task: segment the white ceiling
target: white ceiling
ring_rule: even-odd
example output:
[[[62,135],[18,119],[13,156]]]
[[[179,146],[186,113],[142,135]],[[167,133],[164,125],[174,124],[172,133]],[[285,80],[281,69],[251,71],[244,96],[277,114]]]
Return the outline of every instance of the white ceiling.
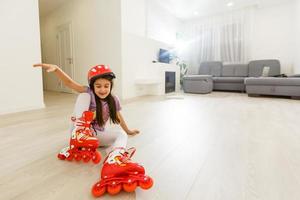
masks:
[[[155,2],[159,5],[167,10],[173,15],[182,20],[190,19],[195,18],[202,16],[206,16],[228,11],[232,9],[237,9],[249,6],[256,5],[262,7],[288,2],[293,0],[147,0],[150,2]],[[40,14],[42,16],[46,15],[61,5],[70,0],[39,0]],[[235,4],[233,6],[229,7],[226,5],[230,2],[232,2]],[[193,14],[197,11],[198,15]]]
[[[148,0],[150,1],[154,1],[162,7],[169,11],[171,14],[175,16],[179,19],[184,20],[191,19],[203,16],[213,15],[219,13],[225,12],[234,9],[240,9],[246,7],[255,5],[261,7],[265,7],[288,2],[292,0]],[[230,2],[234,3],[233,6],[229,7],[226,5]],[[193,13],[197,12],[197,14]]]

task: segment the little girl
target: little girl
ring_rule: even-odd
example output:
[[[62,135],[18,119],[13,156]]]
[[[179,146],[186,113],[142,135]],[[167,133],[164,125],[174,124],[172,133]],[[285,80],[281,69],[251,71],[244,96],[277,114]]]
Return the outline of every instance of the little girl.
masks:
[[[132,192],[138,186],[144,189],[148,189],[152,187],[153,181],[150,177],[145,175],[145,171],[143,167],[137,163],[133,163],[130,159],[136,150],[133,148],[126,150],[127,139],[127,135],[134,135],[139,133],[139,131],[135,129],[129,129],[126,124],[120,112],[121,108],[119,100],[116,96],[112,95],[111,92],[115,75],[108,66],[102,65],[98,65],[91,68],[88,73],[88,80],[89,86],[84,86],[77,83],[73,80],[56,65],[48,64],[35,64],[34,67],[41,67],[48,72],[54,72],[57,77],[68,87],[80,93],[75,104],[74,114],[76,118],[82,126],[89,126],[93,118],[93,115],[90,111],[94,112],[95,119],[92,123],[96,137],[100,140],[100,144],[106,146],[110,146],[108,155],[104,161],[101,173],[101,180],[96,183],[92,189],[93,196],[100,196],[107,191],[111,194],[116,194],[122,189],[128,192]],[[121,126],[124,131],[120,129],[115,131],[105,129],[105,125],[109,118],[112,122]],[[98,141],[93,137],[84,137],[90,139],[87,143],[90,147],[94,147],[98,145]],[[71,141],[74,133],[76,129],[73,125]],[[85,120],[80,120],[85,117]]]
[[[104,65],[99,65],[92,67],[89,71],[88,76],[88,80],[89,86],[84,86],[78,83],[73,80],[64,72],[56,65],[50,64],[45,64],[35,64],[34,67],[41,67],[48,72],[54,72],[57,77],[62,81],[64,85],[80,93],[75,104],[74,114],[76,118],[80,118],[83,112],[89,110],[95,113],[96,118],[92,124],[94,129],[97,133],[95,135],[99,138],[101,146],[110,146],[109,150],[113,150],[115,148],[126,148],[127,141],[127,137],[126,132],[129,135],[134,135],[139,133],[139,131],[135,129],[129,129],[126,124],[120,112],[121,108],[119,100],[116,96],[112,95],[111,92],[113,85],[113,79],[115,78],[115,74],[111,71],[109,67]],[[105,125],[109,118],[114,124],[119,124],[126,133],[125,134],[121,129],[117,130],[105,130]]]

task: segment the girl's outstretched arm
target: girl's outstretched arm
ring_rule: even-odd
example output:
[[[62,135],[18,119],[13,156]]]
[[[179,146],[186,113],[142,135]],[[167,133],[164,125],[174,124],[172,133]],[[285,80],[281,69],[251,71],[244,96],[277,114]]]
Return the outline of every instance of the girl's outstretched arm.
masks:
[[[134,135],[139,133],[139,130],[134,129],[130,130],[127,126],[120,112],[117,112],[117,115],[120,121],[120,125],[125,132],[129,135]]]
[[[80,93],[86,92],[86,87],[76,82],[58,67],[57,65],[41,63],[37,63],[39,64],[34,64],[33,67],[40,67],[44,69],[48,72],[54,72],[57,77],[62,81],[65,86],[76,91]]]

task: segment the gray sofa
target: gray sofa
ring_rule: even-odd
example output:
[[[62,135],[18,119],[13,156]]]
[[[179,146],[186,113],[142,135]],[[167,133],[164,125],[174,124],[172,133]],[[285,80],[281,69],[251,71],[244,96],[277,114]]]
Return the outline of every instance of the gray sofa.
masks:
[[[248,65],[246,64],[229,64],[227,65],[223,65],[221,69],[221,74],[222,75],[213,77],[213,84],[214,82],[213,89],[216,90],[235,91],[241,91],[241,92],[245,91],[244,79],[248,76]]]
[[[212,92],[207,90],[204,91],[199,88],[206,88],[208,87],[206,82],[212,82],[212,90],[217,90],[240,91],[245,91],[244,79],[248,76],[248,64],[237,64],[223,65],[223,63],[218,61],[213,61],[209,62],[201,62],[197,75],[187,75],[183,77],[183,88],[184,92],[193,93],[205,93]]]
[[[295,78],[291,77],[287,78],[265,77],[253,77],[245,79],[245,81],[247,94],[250,96],[269,95],[289,96],[293,98],[298,99],[300,96],[300,78]]]
[[[277,60],[272,59],[268,60],[258,60],[250,61],[249,64],[233,64],[223,65],[222,62],[201,62],[197,75],[188,75],[183,77],[183,88],[184,92],[193,93],[208,93],[213,90],[232,91],[239,91],[243,92],[246,91],[250,95],[254,96],[261,95],[279,95],[296,97],[300,96],[300,78],[293,77],[283,78],[273,77],[280,75],[280,62]],[[262,77],[264,67],[269,66],[268,77]],[[209,85],[212,84],[212,87]]]

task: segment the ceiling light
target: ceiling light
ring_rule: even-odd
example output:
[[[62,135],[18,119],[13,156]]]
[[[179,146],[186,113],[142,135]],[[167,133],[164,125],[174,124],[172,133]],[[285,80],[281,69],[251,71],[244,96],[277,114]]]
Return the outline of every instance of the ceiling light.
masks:
[[[231,7],[235,4],[232,2],[233,1],[227,3],[228,8],[229,7]]]
[[[195,11],[194,10],[194,14],[195,16],[199,15],[199,12]]]

